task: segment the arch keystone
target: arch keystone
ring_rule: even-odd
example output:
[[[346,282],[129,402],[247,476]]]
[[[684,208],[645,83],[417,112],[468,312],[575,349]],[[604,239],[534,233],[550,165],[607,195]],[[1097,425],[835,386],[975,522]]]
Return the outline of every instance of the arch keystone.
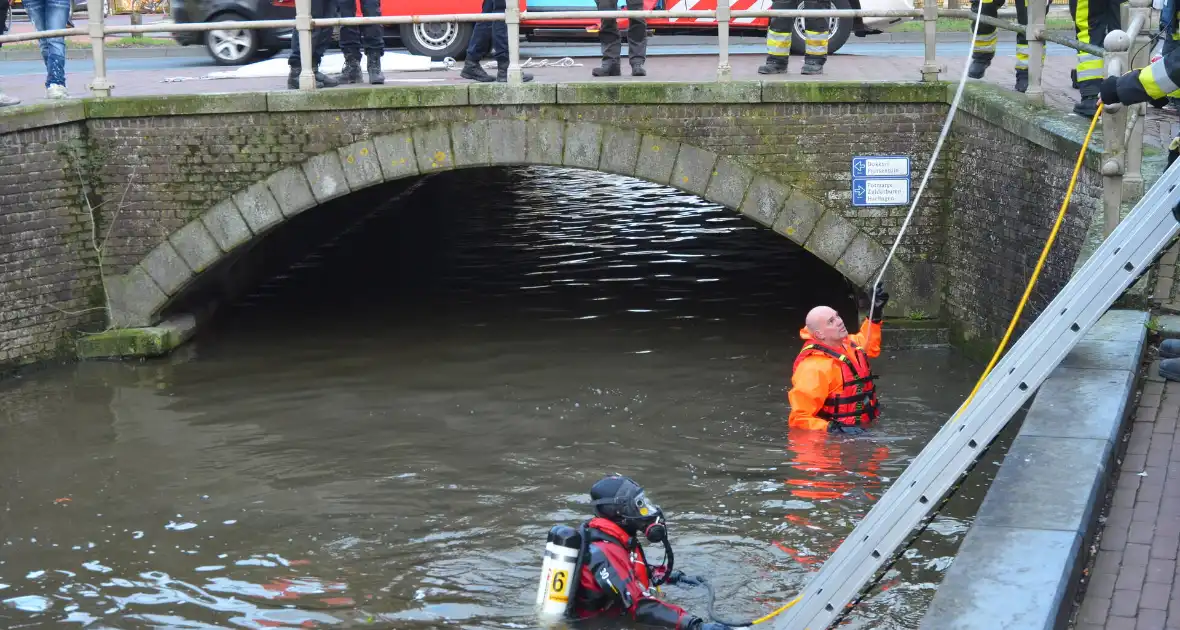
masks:
[[[527,162],[533,164],[561,165],[564,152],[565,136],[565,126],[563,122],[557,121],[531,119],[526,122],[527,128]]]
[[[604,132],[599,170],[606,172],[630,176],[634,176],[642,137],[638,132],[612,127],[607,127]]]
[[[745,197],[739,208],[740,213],[760,224],[775,229],[781,233],[775,226],[781,211],[791,191],[789,187],[762,174],[758,174],[753,177]],[[786,235],[793,240],[798,241],[793,235]]]
[[[565,146],[562,164],[568,166],[589,169],[597,169],[600,161],[603,133],[603,128],[599,125],[591,123],[567,123],[565,133]]]
[[[283,216],[289,218],[316,206],[317,202],[303,169],[297,166],[285,168],[270,175],[265,181],[267,187],[276,201]]]
[[[787,198],[785,203],[774,224],[775,231],[790,238],[800,245],[805,244],[824,212],[824,207],[817,201],[796,190],[792,190]]]
[[[385,182],[420,174],[419,165],[414,146],[414,142],[409,132],[379,136],[373,140]]]
[[[302,167],[315,199],[321,204],[351,192],[337,151],[330,151],[313,157],[303,163]]]
[[[383,174],[378,154],[374,145],[371,141],[366,140],[354,143],[338,150],[345,177],[351,190],[357,190],[383,182]]]
[[[414,129],[412,135],[414,142],[414,149],[418,159],[419,170],[423,174],[453,169],[454,165],[449,127],[443,125]]]
[[[704,197],[733,209],[740,209],[753,178],[753,173],[749,168],[728,157],[722,157],[716,163],[705,192]]]
[[[829,264],[835,266],[858,232],[857,228],[841,215],[835,212],[829,211],[822,215],[804,244],[804,248]]]
[[[658,184],[669,185],[677,156],[680,150],[680,143],[655,136],[644,135],[642,139],[639,156],[635,172],[635,176]]]
[[[511,119],[499,121],[489,125],[488,133],[489,163],[494,164],[522,164],[527,162],[527,125],[523,120]]]

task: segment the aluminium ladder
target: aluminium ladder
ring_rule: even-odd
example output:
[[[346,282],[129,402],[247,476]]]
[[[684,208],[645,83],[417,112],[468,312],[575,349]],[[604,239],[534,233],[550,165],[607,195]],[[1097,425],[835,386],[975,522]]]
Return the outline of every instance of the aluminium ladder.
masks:
[[[848,604],[864,589],[960,478],[967,473],[991,441],[1118,297],[1144,273],[1166,249],[1180,228],[1174,209],[1180,202],[1180,160],[1165,172],[997,364],[982,383],[974,399],[947,422],[843,542],[801,593],[801,601],[774,620],[776,630],[824,630],[843,615]]]

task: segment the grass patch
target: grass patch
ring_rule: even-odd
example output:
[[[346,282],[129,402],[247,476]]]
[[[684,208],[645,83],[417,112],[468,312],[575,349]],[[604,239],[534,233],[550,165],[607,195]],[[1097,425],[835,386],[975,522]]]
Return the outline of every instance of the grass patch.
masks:
[[[117,38],[108,38],[105,43],[106,48],[149,48],[178,46],[177,42],[171,39],[143,37],[135,38],[129,36]],[[40,45],[36,42],[21,42],[12,44],[6,44],[0,50],[38,50]],[[91,49],[91,43],[87,40],[66,39],[66,49]]]
[[[937,32],[961,32],[970,33],[974,24],[972,20],[953,18],[938,18],[937,23]],[[1046,29],[1052,31],[1073,31],[1074,25],[1072,19],[1056,17],[1047,17],[1046,22]],[[889,32],[921,32],[924,27],[923,21],[919,20],[908,21],[894,28],[889,29]]]

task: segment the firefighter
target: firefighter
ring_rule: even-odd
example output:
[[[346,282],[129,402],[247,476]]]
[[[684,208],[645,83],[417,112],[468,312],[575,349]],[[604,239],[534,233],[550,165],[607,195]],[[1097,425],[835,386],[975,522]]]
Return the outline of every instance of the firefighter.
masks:
[[[378,24],[371,24],[363,26],[340,26],[339,44],[345,60],[345,64],[338,79],[340,83],[361,83],[361,70],[360,65],[362,44],[367,61],[367,73],[371,84],[378,85],[383,84],[385,79],[381,67],[381,61],[384,51],[384,27]],[[381,13],[380,0],[359,0],[362,17],[379,17]],[[347,18],[356,16],[357,0],[337,0],[339,16]]]
[[[1074,19],[1077,38],[1080,42],[1087,43],[1102,47],[1105,37],[1110,31],[1121,28],[1120,5],[1125,0],[1070,0],[1069,4],[1071,15]],[[1087,118],[1092,118],[1096,111],[1103,78],[1103,61],[1101,57],[1078,51],[1077,55],[1076,80],[1081,98],[1072,109],[1074,113]]]
[[[767,62],[758,68],[760,74],[781,74],[787,72],[791,47],[794,18],[775,17],[771,19],[767,35]],[[827,18],[805,18],[805,59],[801,74],[808,75],[822,74],[827,55],[827,45],[830,34],[828,30],[829,23]],[[821,9],[828,8],[828,3],[814,0],[779,0],[774,0],[771,10],[787,10],[797,8],[801,3],[804,9]]]
[[[702,579],[684,575],[681,571],[666,572],[667,567],[650,567],[638,537],[643,534],[652,543],[664,543],[668,549],[666,524],[661,509],[647,498],[642,487],[630,478],[619,475],[610,475],[596,482],[591,489],[591,499],[595,514],[586,527],[585,554],[573,600],[573,617],[581,619],[596,617],[626,617],[637,623],[679,630],[731,630],[730,626],[721,623],[709,622],[688,614],[682,608],[662,602],[653,595],[653,580],[667,584],[698,585]]]
[[[1101,82],[1099,90],[1101,101],[1106,104],[1120,103],[1126,105],[1150,102],[1154,107],[1161,108],[1168,103],[1168,97],[1180,96],[1180,46],[1164,44],[1167,52],[1163,57],[1144,68],[1131,70],[1118,77],[1107,77]],[[1170,142],[1167,165],[1170,167],[1180,153],[1180,135]]]
[[[808,313],[805,326],[799,333],[805,344],[793,364],[792,387],[788,394],[791,409],[788,424],[791,429],[824,430],[831,432],[860,433],[880,415],[869,359],[879,356],[880,350],[882,312],[890,297],[879,284],[873,296],[874,305],[872,321],[866,318],[858,334],[850,335],[839,315],[831,307],[817,306]]]
[[[601,19],[599,34],[603,59],[600,67],[592,69],[593,77],[620,76],[621,39],[616,19]],[[641,18],[629,18],[629,26],[627,31],[628,53],[632,76],[646,76],[645,66],[647,43],[646,20]],[[596,0],[598,11],[612,11],[618,9],[618,0]],[[626,0],[626,10],[639,11],[644,9],[644,0]]]
[[[969,78],[982,79],[995,54],[998,38],[997,28],[993,25],[980,22],[968,73]],[[1015,72],[1016,76],[1015,89],[1020,92],[1026,92],[1028,87],[1028,43],[1025,33],[1017,33]],[[998,12],[1004,5],[1007,0],[984,0],[981,14],[994,18],[998,16]],[[1018,23],[1026,28],[1028,24],[1027,4],[1026,0],[1014,0]],[[972,3],[972,11],[979,11],[978,0]],[[1046,55],[1042,49],[1042,65]]]

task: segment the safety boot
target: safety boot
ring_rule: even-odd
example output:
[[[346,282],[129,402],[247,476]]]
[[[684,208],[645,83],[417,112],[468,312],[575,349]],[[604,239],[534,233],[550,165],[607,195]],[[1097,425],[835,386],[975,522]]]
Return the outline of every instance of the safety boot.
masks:
[[[1072,86],[1073,89],[1080,89],[1080,85],[1077,79],[1077,72],[1076,67],[1075,69],[1071,69],[1070,73]]]
[[[801,74],[806,75],[818,75],[823,73],[823,67],[826,59],[822,57],[809,56],[805,58],[804,64],[801,70]]]
[[[496,80],[497,82],[506,83],[508,79],[508,70],[509,62],[505,61],[501,61],[497,60],[497,75]],[[522,72],[522,82],[529,82],[533,80],[533,74]]]
[[[339,83],[334,79],[321,73],[317,67],[314,71],[313,70],[317,89],[336,87]],[[297,67],[291,67],[289,73],[287,87],[294,90],[299,88],[299,77],[301,73],[301,68]]]
[[[1015,90],[1022,93],[1027,91],[1029,83],[1028,69],[1017,69],[1016,73]]]
[[[985,73],[991,62],[991,58],[973,58],[968,69],[968,78],[979,79],[983,78]]]
[[[496,79],[488,74],[478,62],[470,59],[467,59],[463,68],[460,73],[460,77],[480,82],[492,82]]]
[[[766,63],[758,67],[758,73],[763,74],[779,74],[786,73],[788,69],[788,65],[789,57],[783,56],[768,55]]]
[[[1097,112],[1098,100],[1098,95],[1088,95],[1083,97],[1073,108],[1073,113],[1091,120]]]
[[[630,59],[631,71],[632,76],[642,77],[648,75],[644,66],[645,62],[643,59]]]
[[[619,60],[614,59],[612,60],[603,60],[601,66],[593,69],[591,74],[595,77],[614,76],[621,76],[621,70]]]
[[[377,55],[366,55],[367,65],[366,70],[369,77],[370,84],[377,85],[384,84],[385,78],[381,68],[381,56]],[[359,75],[358,80],[359,83]]]
[[[346,54],[344,66],[339,76],[339,82],[344,84],[361,83],[361,72],[359,55],[355,56]]]

